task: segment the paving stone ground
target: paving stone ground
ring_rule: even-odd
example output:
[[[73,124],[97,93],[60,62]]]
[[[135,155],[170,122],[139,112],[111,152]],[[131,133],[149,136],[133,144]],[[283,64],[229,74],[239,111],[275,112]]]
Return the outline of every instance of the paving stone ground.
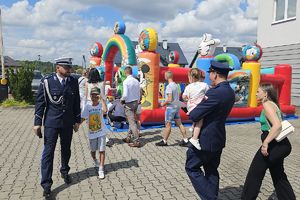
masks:
[[[141,199],[145,200],[150,199],[199,199],[192,186],[184,170],[186,148],[179,147],[178,143],[181,138],[178,128],[173,128],[168,147],[156,147],[154,143],[161,139],[161,129],[154,129],[142,131],[141,141],[144,147],[138,149],[129,147],[121,141],[126,133],[115,133],[108,135],[114,144],[106,149],[106,177],[103,181],[97,178],[97,172],[93,165],[88,146],[87,134],[87,128],[84,124],[79,131],[73,135],[72,150],[72,155],[70,163],[71,169],[70,173],[74,182],[70,185],[65,185],[59,175],[60,151],[59,142],[56,148],[53,176],[54,183],[52,187],[54,199],[105,199],[109,200]],[[0,199],[42,199],[42,190],[39,184],[40,180],[40,159],[43,146],[43,140],[37,138],[31,130],[33,121],[33,109],[0,108]],[[243,184],[251,161],[260,144],[259,129],[259,123],[247,123],[249,124],[231,125],[226,126],[227,132],[227,142],[223,154],[219,170],[220,174],[220,186],[219,199],[230,200],[240,199]],[[296,132],[290,138],[293,148],[292,152],[285,162],[285,169],[297,197],[300,197],[300,119],[290,121],[296,128]],[[258,199],[264,200],[276,198],[269,172],[266,173]]]

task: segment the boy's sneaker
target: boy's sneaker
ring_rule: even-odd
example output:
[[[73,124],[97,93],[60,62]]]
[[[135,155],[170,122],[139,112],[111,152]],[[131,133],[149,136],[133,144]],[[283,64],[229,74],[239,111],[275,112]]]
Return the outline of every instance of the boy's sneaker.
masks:
[[[199,150],[201,150],[200,144],[198,139],[194,139],[192,138],[189,140],[192,145]]]
[[[168,146],[167,142],[166,144],[162,139],[161,141],[154,144],[157,146]]]
[[[98,160],[96,160],[98,159],[94,160],[94,163],[95,167],[99,167],[99,165],[100,165]]]
[[[105,178],[104,171],[103,170],[99,170],[98,172],[98,176],[100,179],[104,179]]]

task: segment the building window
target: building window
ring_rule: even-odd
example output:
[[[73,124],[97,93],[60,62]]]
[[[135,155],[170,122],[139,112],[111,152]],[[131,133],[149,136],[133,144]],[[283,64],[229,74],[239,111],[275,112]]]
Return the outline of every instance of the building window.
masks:
[[[275,0],[274,3],[274,22],[278,22],[288,20],[297,18],[296,17],[296,10],[297,0]]]

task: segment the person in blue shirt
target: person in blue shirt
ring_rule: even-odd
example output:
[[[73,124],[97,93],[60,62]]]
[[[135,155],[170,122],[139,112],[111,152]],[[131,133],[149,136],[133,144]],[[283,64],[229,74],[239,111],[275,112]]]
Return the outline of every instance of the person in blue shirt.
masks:
[[[80,111],[80,99],[78,83],[77,79],[70,77],[72,65],[72,58],[62,58],[56,60],[56,72],[42,79],[38,91],[36,99],[35,110],[34,125],[33,130],[41,139],[42,135],[41,128],[43,123],[44,127],[44,148],[41,161],[41,185],[44,190],[43,195],[47,198],[51,196],[51,185],[53,184],[52,177],[54,153],[58,136],[60,136],[61,150],[61,166],[60,171],[65,183],[70,185],[71,179],[68,173],[70,169],[69,165],[69,161],[71,154],[71,143],[73,131],[77,132],[81,121]]]
[[[228,73],[232,69],[226,64],[212,60],[211,65],[208,71],[212,86],[206,93],[206,97],[191,111],[189,117],[193,122],[197,122],[203,119],[203,123],[199,139],[201,150],[196,149],[194,146],[190,146],[187,152],[187,155],[185,169],[197,193],[202,200],[212,200],[217,199],[219,188],[219,177],[218,168],[221,158],[222,150],[225,146],[226,135],[225,128],[225,122],[235,102],[235,95],[227,80]],[[201,168],[202,166],[204,170],[204,173]]]

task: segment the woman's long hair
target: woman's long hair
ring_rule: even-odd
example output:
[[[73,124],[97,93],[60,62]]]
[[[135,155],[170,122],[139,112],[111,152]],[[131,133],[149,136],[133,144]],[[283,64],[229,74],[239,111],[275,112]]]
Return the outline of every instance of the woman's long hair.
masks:
[[[103,81],[101,78],[99,73],[97,69],[95,68],[94,68],[90,70],[88,79],[88,83],[97,83]]]
[[[278,94],[276,89],[270,84],[264,84],[259,87],[263,90],[263,91],[267,93],[267,99],[275,103],[278,107],[279,109],[280,107],[278,99]]]

